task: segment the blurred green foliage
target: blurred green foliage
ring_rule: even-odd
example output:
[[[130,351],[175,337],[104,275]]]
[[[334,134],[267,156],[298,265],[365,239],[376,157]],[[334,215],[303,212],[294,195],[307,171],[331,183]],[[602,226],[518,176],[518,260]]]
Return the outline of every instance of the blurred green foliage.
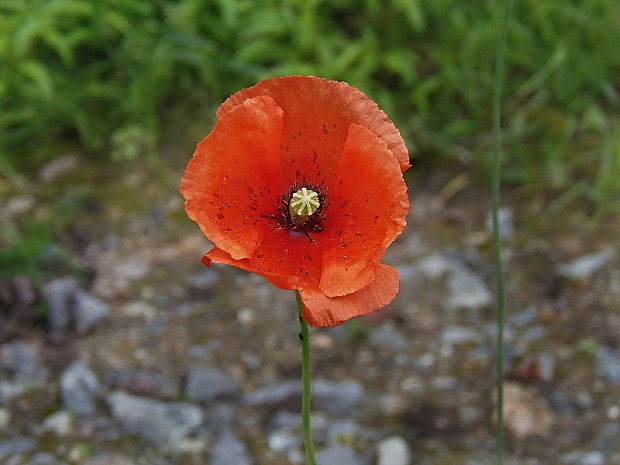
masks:
[[[0,279],[7,278],[18,275],[24,275],[30,277],[37,285],[41,285],[45,279],[41,268],[49,268],[60,263],[66,268],[77,269],[73,256],[57,242],[58,234],[67,228],[85,199],[85,191],[77,189],[62,196],[52,205],[38,211],[37,215],[33,217],[30,208],[20,214],[0,214]]]
[[[484,167],[489,145],[491,85],[496,40],[499,34],[502,4],[496,1],[424,0],[0,0],[0,149],[4,155],[0,169],[23,168],[24,161],[56,155],[48,147],[60,140],[79,139],[85,151],[106,154],[116,160],[131,159],[156,147],[165,119],[172,108],[184,107],[186,121],[204,120],[227,95],[268,76],[295,74],[315,75],[346,81],[368,93],[397,122],[414,153],[418,166],[453,157]],[[620,3],[616,0],[520,0],[509,34],[505,107],[506,181],[563,189],[579,182],[580,192],[604,208],[617,199],[620,170]]]

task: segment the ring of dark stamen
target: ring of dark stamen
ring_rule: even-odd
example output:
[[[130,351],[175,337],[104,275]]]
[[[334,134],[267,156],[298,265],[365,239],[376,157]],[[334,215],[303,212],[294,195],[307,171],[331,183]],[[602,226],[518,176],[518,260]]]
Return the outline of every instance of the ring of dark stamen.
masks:
[[[314,232],[323,232],[322,224],[327,218],[325,213],[328,195],[324,186],[309,183],[304,180],[302,183],[295,182],[287,191],[280,196],[275,214],[265,214],[261,216],[273,222],[272,226],[277,229],[286,230],[304,233],[309,240],[314,241],[307,233]],[[293,194],[303,188],[306,188],[313,191],[317,194],[318,200],[320,205],[314,213],[308,217],[305,221],[298,223],[291,217],[290,206]]]

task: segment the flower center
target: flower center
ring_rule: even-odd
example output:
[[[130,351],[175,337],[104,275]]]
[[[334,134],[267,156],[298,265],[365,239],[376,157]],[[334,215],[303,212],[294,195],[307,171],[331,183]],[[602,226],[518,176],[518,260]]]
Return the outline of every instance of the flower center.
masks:
[[[316,192],[305,187],[303,187],[292,194],[291,200],[289,204],[289,209],[290,215],[294,222],[299,224],[305,221],[319,209],[320,205],[319,196]]]

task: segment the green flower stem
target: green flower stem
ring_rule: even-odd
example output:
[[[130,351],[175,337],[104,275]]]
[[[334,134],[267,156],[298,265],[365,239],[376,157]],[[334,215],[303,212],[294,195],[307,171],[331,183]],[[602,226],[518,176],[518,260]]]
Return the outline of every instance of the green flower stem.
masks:
[[[298,308],[298,314],[300,325],[300,331],[299,335],[302,351],[302,428],[304,445],[306,453],[308,465],[316,465],[316,460],[314,454],[314,447],[311,434],[310,422],[311,402],[311,382],[310,359],[309,334],[308,324],[304,319],[302,313],[302,305],[300,295],[296,292],[296,296]]]
[[[501,103],[504,61],[508,27],[510,22],[513,8],[514,0],[506,0],[500,39],[497,46],[497,50],[493,88],[493,100],[492,105],[493,115],[492,175],[491,196],[493,232],[493,249],[495,265],[497,304],[497,344],[496,367],[497,398],[496,457],[498,465],[503,465],[505,448],[504,427],[504,394],[503,390],[504,368],[504,328],[505,324],[504,293],[504,274],[501,253],[501,238],[499,222],[501,163],[500,157],[501,145]]]

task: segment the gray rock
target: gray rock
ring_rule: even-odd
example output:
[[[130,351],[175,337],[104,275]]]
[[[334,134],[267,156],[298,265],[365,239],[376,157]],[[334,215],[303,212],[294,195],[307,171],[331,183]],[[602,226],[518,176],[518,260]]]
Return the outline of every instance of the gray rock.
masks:
[[[223,404],[216,404],[206,412],[204,426],[219,429],[225,426],[232,426],[235,420],[236,410],[231,405]]]
[[[59,437],[63,437],[69,435],[73,428],[73,418],[71,413],[67,411],[58,411],[48,416],[44,421],[41,427],[42,431],[47,432],[51,432]]]
[[[189,276],[186,281],[191,287],[197,290],[202,291],[212,289],[218,281],[218,276],[217,272],[213,269],[208,269],[195,274]]]
[[[318,380],[313,383],[313,399],[318,408],[323,410],[328,413],[335,415],[350,415],[363,398],[364,392],[360,384],[355,381],[333,382]]]
[[[34,347],[21,341],[17,341],[3,346],[0,352],[0,368],[7,369],[13,373],[13,381],[21,383],[34,384],[45,379],[48,373],[46,368],[42,364],[37,351]]]
[[[573,465],[603,465],[605,462],[605,456],[600,452],[593,451],[595,452],[576,452],[564,455],[561,459],[562,463]]]
[[[87,415],[95,413],[95,399],[100,390],[100,386],[96,376],[82,361],[73,362],[61,375],[60,383],[61,397],[64,408],[73,412],[79,415]]]
[[[334,421],[329,424],[327,434],[327,443],[331,446],[345,446],[354,444],[362,435],[362,431],[358,424],[352,421]]]
[[[20,382],[0,381],[0,405],[6,405],[13,398],[18,397],[25,393],[28,389],[28,385]]]
[[[499,209],[498,216],[500,231],[500,238],[505,239],[511,238],[514,234],[515,230],[513,220],[514,215],[512,210],[508,207],[504,207]],[[486,222],[487,226],[487,230],[491,233],[493,232],[492,212],[488,213]]]
[[[612,260],[615,256],[615,251],[610,250],[600,252],[580,257],[568,263],[559,266],[559,274],[565,277],[576,280],[582,280],[588,278]]]
[[[239,393],[240,389],[238,381],[228,374],[214,368],[202,367],[194,367],[189,370],[186,383],[185,390],[186,395],[191,399],[200,403],[206,404],[211,402],[216,399],[229,398],[235,398]]]
[[[127,391],[133,394],[157,398],[163,400],[172,400],[178,398],[180,393],[180,386],[178,381],[170,377],[145,370],[122,370],[110,370],[107,374],[107,383],[114,389],[118,389]]]
[[[601,347],[597,354],[596,360],[597,362],[597,367],[600,375],[609,381],[615,384],[620,384],[620,353],[607,347]]]
[[[286,452],[301,447],[303,442],[302,438],[299,434],[284,430],[277,430],[270,433],[268,437],[268,443],[270,448],[275,451],[280,452]]]
[[[91,329],[97,323],[109,315],[110,309],[108,305],[99,299],[79,289],[74,295],[73,308],[73,316],[77,332],[84,333]]]
[[[225,430],[218,439],[212,453],[210,465],[249,465],[253,462],[249,458],[245,444],[229,430]]]
[[[17,437],[0,442],[0,460],[6,458],[19,454],[26,453],[30,452],[35,449],[36,445],[35,441],[33,439],[24,437]]]
[[[464,308],[473,310],[486,307],[490,305],[492,301],[492,296],[488,288],[480,277],[465,268],[461,270],[450,274],[448,281],[448,295],[445,302],[448,307],[452,309]]]
[[[450,346],[458,345],[476,341],[480,339],[480,335],[473,330],[466,327],[456,326],[452,326],[447,328],[442,332],[441,337],[442,342]]]
[[[37,453],[32,457],[30,461],[27,462],[23,465],[60,465],[56,458],[53,454],[47,453]]]
[[[459,259],[451,255],[455,255],[447,252],[445,253],[435,253],[418,262],[418,270],[429,279],[436,280],[444,276],[447,278],[447,287],[444,302],[447,307],[451,309],[457,309],[462,308],[475,310],[490,305],[492,301],[492,296],[488,288],[479,276],[474,273]]]
[[[402,334],[395,330],[383,327],[380,327],[373,330],[370,335],[370,344],[378,348],[382,348],[394,351],[402,351],[406,349],[408,345],[406,338]]]
[[[130,395],[118,391],[109,395],[107,400],[115,419],[120,422],[123,427],[127,432],[138,435],[161,449],[170,448],[179,443],[183,438],[201,425],[203,418],[203,414],[200,408],[192,404],[180,402],[162,402]]]
[[[48,310],[47,314],[48,324],[51,331],[63,331],[68,329],[72,318],[71,314],[72,310],[73,297],[78,288],[78,283],[76,279],[72,277],[56,279],[46,283],[43,291],[48,305]]]
[[[331,446],[316,453],[316,462],[322,465],[361,465],[363,464],[362,460],[358,457],[348,448],[340,446]]]
[[[363,398],[364,392],[361,386],[355,381],[334,382],[322,380],[316,380],[313,384],[313,403],[320,409],[328,413],[336,415],[350,415]],[[291,402],[299,403],[301,396],[301,383],[297,381],[289,381],[273,384],[244,396],[244,401],[247,405],[262,406],[276,406]]]
[[[264,388],[259,389],[246,395],[243,400],[245,404],[255,406],[275,406],[283,403],[301,395],[301,383],[298,381],[285,381],[287,382],[282,382],[271,384]]]
[[[409,465],[411,461],[411,452],[409,446],[403,438],[397,436],[393,436],[383,440],[378,444],[377,449],[378,465]]]

